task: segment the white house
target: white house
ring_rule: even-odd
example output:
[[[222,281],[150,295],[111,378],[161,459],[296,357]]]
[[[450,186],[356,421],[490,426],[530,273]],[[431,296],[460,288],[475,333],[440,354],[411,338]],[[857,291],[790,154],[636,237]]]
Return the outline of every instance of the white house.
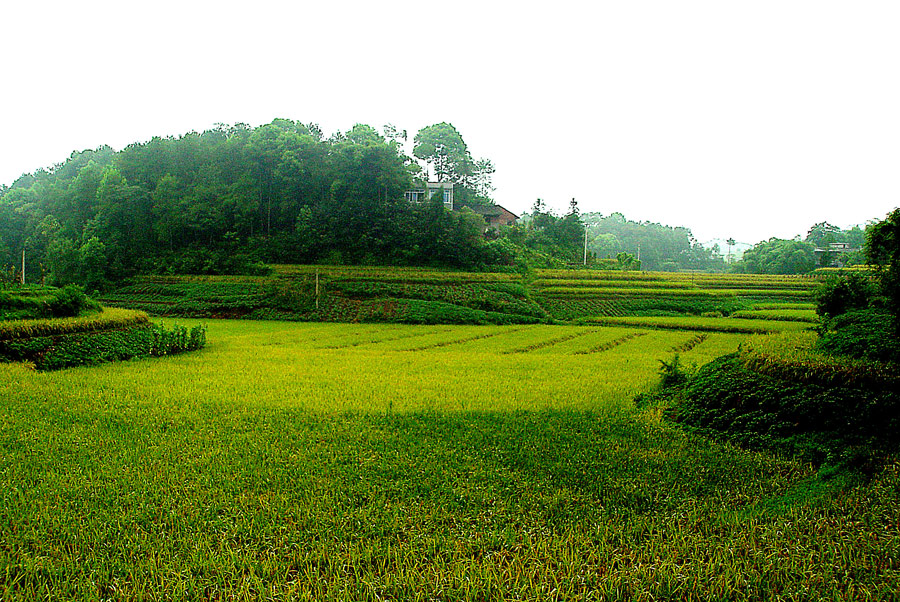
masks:
[[[406,200],[412,203],[421,203],[431,199],[437,194],[441,195],[442,201],[445,207],[449,210],[453,210],[453,184],[445,182],[428,182],[425,189],[416,189],[410,190],[405,193]]]

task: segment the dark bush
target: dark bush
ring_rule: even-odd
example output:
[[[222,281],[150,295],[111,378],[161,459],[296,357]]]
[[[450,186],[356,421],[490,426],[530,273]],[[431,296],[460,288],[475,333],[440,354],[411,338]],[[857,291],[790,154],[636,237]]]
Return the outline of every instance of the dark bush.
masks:
[[[875,293],[875,286],[867,275],[850,273],[845,275],[829,277],[817,290],[815,294],[816,304],[816,311],[820,316],[828,318],[842,314],[849,311],[866,309]]]
[[[871,457],[895,451],[900,441],[900,396],[885,387],[856,387],[793,382],[747,369],[736,355],[728,355],[713,361],[699,369],[685,387],[677,402],[677,419],[684,424],[718,435],[736,444],[755,449],[767,448],[798,454],[814,462],[840,462],[848,450],[864,450]]]
[[[85,311],[100,311],[100,305],[95,301],[88,298],[81,287],[73,284],[71,284],[57,290],[53,297],[48,303],[49,312],[52,317],[71,317],[76,316]]]
[[[826,327],[818,343],[820,349],[830,354],[844,355],[856,358],[888,362],[900,362],[900,342],[894,334],[892,316],[884,311],[871,309],[844,313],[827,320]]]

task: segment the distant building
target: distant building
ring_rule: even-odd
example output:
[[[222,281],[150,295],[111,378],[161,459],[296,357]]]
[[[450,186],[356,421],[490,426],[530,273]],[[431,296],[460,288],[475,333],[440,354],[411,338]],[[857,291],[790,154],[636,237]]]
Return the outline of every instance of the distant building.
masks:
[[[844,267],[844,263],[843,258],[844,254],[859,251],[859,249],[851,247],[850,243],[842,242],[829,243],[827,247],[818,247],[814,249],[817,260],[819,266],[825,266]]]
[[[445,182],[427,182],[425,188],[412,189],[405,192],[405,197],[408,202],[418,204],[423,203],[440,195],[443,204],[448,211],[459,210],[465,206],[477,214],[481,215],[485,222],[484,232],[493,229],[498,229],[502,226],[513,226],[520,217],[498,205],[464,205],[457,208],[454,204],[454,184]]]
[[[472,211],[482,216],[485,222],[485,231],[492,229],[498,229],[502,226],[511,226],[515,224],[519,217],[501,206],[497,205],[489,205],[485,206],[468,206]]]
[[[453,210],[453,205],[454,201],[453,194],[453,184],[445,182],[427,182],[426,188],[422,188],[410,190],[405,193],[405,197],[408,202],[415,203],[423,203],[439,194],[445,207],[449,210]]]

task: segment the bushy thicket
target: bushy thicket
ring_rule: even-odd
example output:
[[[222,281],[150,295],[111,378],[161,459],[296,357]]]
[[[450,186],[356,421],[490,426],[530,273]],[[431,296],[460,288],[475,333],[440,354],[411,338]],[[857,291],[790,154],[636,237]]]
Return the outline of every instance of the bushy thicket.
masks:
[[[820,349],[829,353],[856,358],[896,363],[900,362],[900,339],[896,336],[892,316],[886,312],[878,309],[862,309],[839,314],[826,320],[824,328],[818,343]]]
[[[744,362],[737,354],[718,358],[667,391],[675,399],[678,419],[685,424],[708,431],[745,446],[777,448],[804,455],[814,461],[859,468],[870,465],[881,456],[897,453],[900,442],[900,399],[896,376],[900,353],[898,338],[900,289],[897,266],[900,260],[900,210],[895,210],[883,221],[867,230],[866,256],[876,267],[874,280],[866,273],[851,273],[828,279],[816,294],[816,309],[822,321],[817,350],[838,357],[825,356],[830,361],[843,365],[861,361],[872,363],[879,378],[853,378],[852,369],[844,379],[817,378],[815,367],[775,353]],[[809,369],[809,378],[798,377]]]
[[[896,265],[900,260],[900,237],[895,233],[900,227],[900,210],[895,210],[884,221],[870,227],[867,233],[866,255],[875,266],[875,270],[864,272],[851,272],[830,277],[818,290],[816,296],[816,310],[821,318],[821,335],[818,348],[830,353],[864,359],[900,363],[900,317],[897,312],[900,307],[900,280]]]
[[[858,386],[804,382],[761,373],[746,368],[737,355],[732,354],[718,359],[702,367],[693,375],[683,381],[677,396],[677,419],[684,424],[715,434],[743,446],[757,449],[772,448],[801,455],[816,463],[863,465],[882,454],[894,451],[900,442],[900,398],[889,385],[874,386],[871,382]]]

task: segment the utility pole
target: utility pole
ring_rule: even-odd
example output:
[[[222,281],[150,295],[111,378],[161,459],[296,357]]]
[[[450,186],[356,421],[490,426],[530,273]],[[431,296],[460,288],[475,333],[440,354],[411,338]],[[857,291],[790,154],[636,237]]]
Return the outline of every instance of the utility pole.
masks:
[[[584,234],[584,264],[586,267],[587,257],[587,226],[585,226],[584,229],[585,233]]]
[[[22,259],[21,280],[21,284],[24,285],[25,283],[25,249],[23,245],[22,255]]]

